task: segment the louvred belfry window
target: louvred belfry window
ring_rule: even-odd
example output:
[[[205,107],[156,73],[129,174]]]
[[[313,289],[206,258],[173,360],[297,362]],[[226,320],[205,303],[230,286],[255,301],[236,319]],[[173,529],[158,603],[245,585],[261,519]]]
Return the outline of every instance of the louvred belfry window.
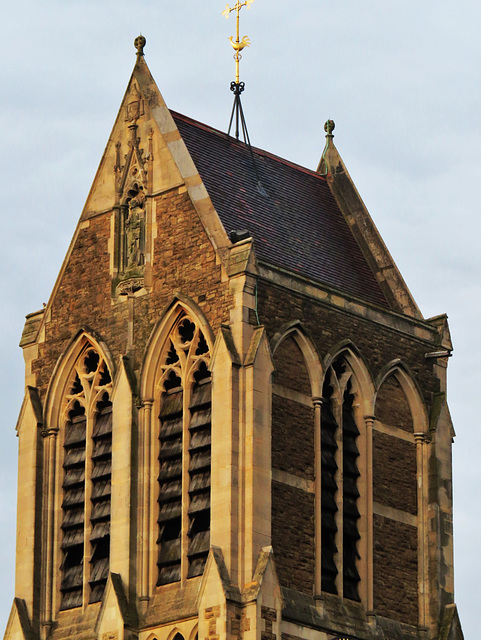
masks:
[[[173,327],[165,350],[161,386],[159,425],[159,462],[158,571],[158,585],[180,581],[182,577],[191,578],[202,574],[210,547],[210,474],[211,452],[211,377],[208,369],[209,355],[207,343],[201,329],[189,318],[183,315]]]
[[[358,481],[360,474],[358,466],[359,451],[358,446],[359,430],[357,426],[355,414],[355,399],[352,372],[342,359],[335,362],[326,375],[323,391],[323,400],[321,418],[321,518],[322,522],[321,543],[322,590],[356,601],[360,601],[359,590],[360,575],[358,569],[359,554],[358,543],[360,537],[358,523],[360,516],[358,505],[359,494]]]
[[[106,363],[91,345],[87,343],[76,362],[72,374],[69,392],[66,399],[63,464],[61,542],[62,559],[61,568],[61,609],[65,610],[101,600],[108,575],[109,562],[112,428],[111,377]],[[86,565],[84,559],[88,557],[90,561]]]

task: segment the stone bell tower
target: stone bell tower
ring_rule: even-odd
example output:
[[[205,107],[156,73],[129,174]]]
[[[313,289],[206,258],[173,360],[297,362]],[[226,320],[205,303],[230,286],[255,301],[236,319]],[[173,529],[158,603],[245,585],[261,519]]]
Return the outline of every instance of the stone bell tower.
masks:
[[[145,37],[138,37],[135,66],[100,165],[48,304],[40,311],[28,315],[21,342],[26,363],[25,396],[18,423],[19,449],[18,517],[15,597],[5,640],[329,640],[333,638],[462,640],[462,633],[454,601],[452,535],[451,445],[454,434],[446,401],[446,367],[452,348],[446,316],[424,319],[366,209],[333,142],[334,122],[326,123],[326,143],[317,171],[303,168],[168,109],[144,60]]]

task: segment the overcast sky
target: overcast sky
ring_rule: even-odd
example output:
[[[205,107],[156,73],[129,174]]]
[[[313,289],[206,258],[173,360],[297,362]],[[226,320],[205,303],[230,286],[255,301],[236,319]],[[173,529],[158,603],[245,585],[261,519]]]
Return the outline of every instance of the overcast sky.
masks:
[[[245,50],[240,72],[246,84],[243,102],[252,144],[308,167],[316,168],[324,143],[323,123],[329,118],[336,120],[335,141],[355,183],[425,317],[448,312],[455,349],[449,368],[449,402],[457,434],[454,447],[456,599],[467,640],[475,637],[478,627],[480,556],[481,433],[477,403],[480,392],[480,223],[481,126],[480,39],[481,4],[472,0],[396,0],[343,0],[334,3],[323,0],[256,0],[249,11],[243,10],[240,35],[249,34],[253,46]],[[1,211],[3,246],[4,289],[0,327],[2,442],[0,449],[0,634],[5,627],[14,594],[14,554],[17,444],[15,426],[23,395],[23,358],[18,345],[25,316],[47,301],[102,154],[135,61],[134,39],[140,32],[147,37],[146,60],[169,107],[221,129],[227,128],[232,102],[229,85],[235,71],[228,37],[234,33],[235,21],[221,16],[226,0],[18,0],[2,6],[3,38],[0,69],[1,169],[5,194]]]

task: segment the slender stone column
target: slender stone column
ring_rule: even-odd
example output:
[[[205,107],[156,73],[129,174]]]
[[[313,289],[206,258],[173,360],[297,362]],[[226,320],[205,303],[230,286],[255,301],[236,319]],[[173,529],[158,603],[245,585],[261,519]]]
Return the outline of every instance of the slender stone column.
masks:
[[[322,573],[322,567],[321,563],[322,553],[322,529],[321,480],[322,467],[321,460],[321,421],[322,399],[323,398],[313,398],[314,411],[314,430],[315,460],[315,599],[321,599],[322,583],[321,579]]]
[[[418,505],[418,557],[419,627],[420,634],[425,634],[427,631],[427,607],[428,603],[427,582],[427,575],[428,569],[426,556],[428,547],[427,542],[427,498],[426,494],[427,488],[427,458],[425,445],[431,441],[430,435],[421,432],[414,434],[416,445],[417,469]]]
[[[151,442],[152,422],[151,418],[153,402],[153,399],[143,400],[141,407],[141,439],[143,466],[142,482],[141,529],[141,558],[140,601],[148,601],[150,597],[151,582],[150,577],[150,543],[151,515],[150,511],[151,491]]]
[[[41,433],[44,439],[44,471],[43,490],[44,502],[43,506],[44,516],[44,523],[43,534],[45,554],[45,559],[43,567],[43,580],[44,588],[42,630],[42,634],[44,638],[48,636],[51,627],[53,623],[53,608],[54,572],[55,508],[56,461],[57,440],[58,428],[43,429]]]
[[[375,416],[365,416],[366,436],[365,440],[366,444],[365,449],[365,465],[366,481],[365,485],[366,495],[366,549],[367,553],[366,564],[366,573],[365,577],[366,583],[366,610],[370,621],[374,621],[374,600],[373,577],[373,549],[374,545],[373,540],[374,536],[373,523],[373,425],[375,420]]]

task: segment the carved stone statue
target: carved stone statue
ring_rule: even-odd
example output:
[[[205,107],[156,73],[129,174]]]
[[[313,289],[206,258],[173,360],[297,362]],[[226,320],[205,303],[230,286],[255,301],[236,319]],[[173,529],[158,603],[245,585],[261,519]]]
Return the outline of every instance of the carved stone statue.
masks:
[[[145,225],[145,196],[140,189],[135,196],[128,202],[128,210],[125,222],[126,251],[125,264],[127,270],[144,264],[144,249]]]

